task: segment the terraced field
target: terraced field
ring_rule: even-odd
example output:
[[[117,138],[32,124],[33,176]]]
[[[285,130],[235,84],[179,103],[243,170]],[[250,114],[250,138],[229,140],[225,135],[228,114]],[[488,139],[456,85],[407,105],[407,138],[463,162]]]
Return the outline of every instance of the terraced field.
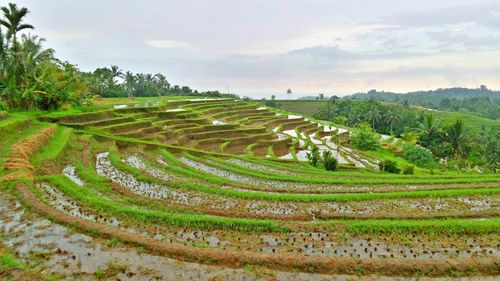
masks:
[[[95,237],[106,238],[141,247],[151,253],[181,260],[235,268],[261,267],[284,271],[330,274],[407,276],[498,276],[500,272],[500,176],[493,174],[431,174],[420,171],[413,175],[396,175],[378,172],[378,159],[349,147],[349,131],[281,111],[274,111],[249,102],[217,99],[171,101],[147,107],[123,106],[74,115],[12,116],[0,122],[2,194],[13,194],[35,213]],[[338,171],[330,172],[311,166],[304,161],[312,145],[331,151],[341,164]],[[75,256],[76,262],[84,262],[85,256]]]

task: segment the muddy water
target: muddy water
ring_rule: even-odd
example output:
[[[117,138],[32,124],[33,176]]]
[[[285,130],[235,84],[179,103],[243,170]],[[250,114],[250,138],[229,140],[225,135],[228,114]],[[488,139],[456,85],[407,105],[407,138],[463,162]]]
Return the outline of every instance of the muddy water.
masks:
[[[56,274],[67,280],[95,280],[95,272],[100,269],[114,272],[108,280],[314,280],[355,280],[360,278],[344,275],[333,276],[305,273],[279,272],[268,269],[254,268],[236,269],[185,262],[144,253],[138,249],[122,245],[106,246],[106,241],[95,239],[87,235],[73,232],[65,227],[34,215],[26,213],[25,209],[8,194],[3,191],[0,194],[0,230],[1,242],[29,264],[33,262],[33,257],[42,255],[45,257],[37,267],[43,269],[45,273]],[[375,276],[361,278],[365,280],[414,280],[407,278],[395,278]],[[221,243],[216,237],[206,237],[206,241],[211,244]],[[481,278],[481,280],[496,280],[492,278]],[[270,237],[263,240],[272,241]],[[419,280],[432,280],[430,279],[420,278]],[[441,280],[450,280],[443,277]]]

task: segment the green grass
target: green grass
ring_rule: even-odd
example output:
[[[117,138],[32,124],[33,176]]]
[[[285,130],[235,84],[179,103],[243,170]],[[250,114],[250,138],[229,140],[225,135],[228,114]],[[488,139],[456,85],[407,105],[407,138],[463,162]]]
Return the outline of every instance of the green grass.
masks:
[[[35,166],[39,166],[43,161],[50,160],[54,160],[59,157],[62,152],[66,147],[71,136],[73,131],[73,129],[66,127],[58,126],[56,131],[54,135],[47,145],[44,146],[41,151],[40,151],[32,157],[31,161]]]
[[[14,255],[9,252],[5,252],[1,254],[0,255],[0,268],[15,269],[25,269],[27,265],[23,262],[17,259]]]
[[[478,220],[470,219],[444,219],[440,220],[436,219],[420,220],[350,220],[323,222],[314,222],[309,224],[316,225],[328,225],[334,227],[340,225],[345,226],[347,232],[354,234],[368,234],[402,235],[406,235],[416,233],[432,235],[468,235],[491,234],[495,234],[500,232],[500,219],[493,219]]]
[[[159,211],[147,210],[132,206],[124,206],[118,203],[101,197],[86,188],[78,186],[64,176],[41,176],[37,180],[48,182],[56,187],[71,198],[89,207],[97,212],[107,213],[119,217],[133,219],[139,224],[151,224],[168,225],[180,227],[195,227],[205,229],[218,229],[235,230],[247,232],[260,232],[264,231],[285,232],[289,229],[278,225],[274,222],[267,220],[239,219],[240,218],[222,218],[208,215],[180,214],[173,214]]]
[[[248,157],[242,157],[236,155],[230,158],[234,158],[253,163],[266,166],[272,169],[278,169],[300,177],[320,177],[324,179],[361,179],[365,178],[374,179],[386,179],[390,180],[397,179],[442,179],[465,178],[476,178],[483,177],[486,175],[472,174],[462,174],[455,172],[449,172],[445,174],[435,174],[437,175],[424,174],[406,175],[374,172],[366,170],[344,171],[340,171],[330,172],[320,168],[316,168],[306,163],[294,162],[283,162],[283,160],[265,158],[267,159],[263,159]],[[248,171],[251,175],[260,174],[275,176],[276,174],[271,171],[265,171],[249,169],[241,167],[240,165],[225,161],[225,158],[219,157],[207,157],[212,161],[218,163],[228,169],[234,168],[235,173],[244,170]],[[392,159],[396,158],[389,151],[381,150],[380,157],[385,157],[388,159]],[[496,176],[490,173],[489,177],[494,177]],[[400,163],[407,163],[405,162],[397,162]]]
[[[216,168],[230,171],[239,174],[262,179],[316,184],[334,184],[359,185],[388,184],[387,179],[391,178],[390,184],[432,184],[455,183],[470,183],[493,182],[500,182],[500,177],[494,175],[471,177],[472,176],[467,177],[431,178],[432,177],[420,178],[402,177],[399,175],[391,175],[387,174],[387,178],[383,178],[368,177],[364,179],[356,178],[344,179],[300,177],[281,175],[273,175],[252,171],[235,165],[231,165],[224,163],[215,161],[210,163],[204,163]],[[205,162],[200,158],[189,154],[185,154],[186,157],[198,162]],[[213,160],[215,158],[209,158]]]
[[[443,123],[446,124],[456,119],[460,119],[463,120],[465,127],[469,132],[474,133],[479,133],[482,126],[489,128],[500,128],[500,120],[494,120],[475,115],[475,114],[464,113],[444,111],[433,111],[432,114],[436,117],[442,120]],[[430,112],[420,109],[415,109],[422,112],[422,111],[428,114]]]
[[[496,188],[450,189],[440,190],[404,191],[400,192],[370,193],[336,194],[279,194],[260,192],[250,192],[233,189],[226,189],[216,188],[199,183],[185,182],[169,182],[168,186],[173,188],[189,190],[229,197],[247,199],[277,201],[308,202],[348,202],[369,200],[388,199],[411,198],[434,198],[453,197],[473,195],[495,195],[500,193],[500,189]],[[111,149],[109,156],[112,165],[119,170],[132,174],[140,181],[151,183],[161,183],[161,181],[146,175],[140,170],[122,162],[120,157],[115,149]],[[201,178],[205,179],[214,178],[212,174],[204,173]]]

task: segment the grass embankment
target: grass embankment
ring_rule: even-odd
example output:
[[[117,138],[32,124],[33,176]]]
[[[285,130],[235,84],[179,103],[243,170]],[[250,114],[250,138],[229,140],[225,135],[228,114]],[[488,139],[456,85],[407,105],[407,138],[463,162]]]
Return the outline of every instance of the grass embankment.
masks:
[[[47,182],[56,187],[72,199],[83,204],[96,212],[112,215],[121,218],[134,219],[138,225],[142,224],[146,224],[154,226],[155,224],[176,226],[179,227],[194,227],[204,229],[218,229],[235,230],[251,232],[271,231],[276,232],[288,231],[286,227],[282,227],[271,221],[229,218],[222,218],[204,215],[187,214],[175,214],[158,211],[146,210],[133,206],[125,206],[110,200],[104,199],[88,189],[77,185],[70,180],[63,176],[43,176],[38,178],[39,181]]]
[[[491,195],[500,193],[500,189],[494,188],[472,189],[431,190],[378,193],[329,194],[289,194],[283,193],[279,194],[260,192],[253,192],[231,189],[223,189],[205,185],[201,183],[181,182],[169,182],[167,186],[178,189],[190,190],[198,192],[214,194],[221,196],[245,199],[257,200],[303,202],[349,202],[370,200],[387,199],[420,198],[435,198],[454,197],[476,195]],[[112,164],[116,168],[120,170],[134,175],[138,180],[150,183],[162,183],[162,181],[144,174],[144,172],[136,168],[130,166],[122,162],[120,157],[115,149],[110,149],[109,157]],[[214,178],[210,173],[198,172],[202,179]],[[218,181],[215,179],[212,182]]]
[[[373,185],[388,184],[387,178],[366,177],[365,179],[353,178],[344,179],[337,178],[337,177],[329,179],[321,178],[300,177],[281,175],[273,175],[273,174],[257,172],[242,168],[236,165],[231,165],[220,161],[204,162],[203,158],[197,157],[191,154],[186,153],[185,156],[190,159],[216,168],[233,172],[239,174],[267,180],[275,180],[301,183],[320,184],[332,184],[355,185]],[[437,178],[433,177],[427,178],[412,178],[411,176],[401,177],[398,175],[387,175],[387,177],[391,179],[389,184],[395,185],[402,184],[435,184],[458,183],[471,183],[494,182],[500,182],[500,177],[495,175],[480,176]],[[353,177],[354,177],[358,174],[353,173]],[[348,173],[344,173],[344,175],[348,175]]]
[[[61,126],[58,126],[55,133],[49,142],[37,153],[29,161],[35,166],[39,166],[44,161],[57,159],[68,144],[68,142],[73,132],[73,129]]]
[[[408,175],[374,172],[366,169],[350,171],[334,171],[336,172],[326,171],[321,168],[315,168],[307,164],[303,164],[295,162],[283,162],[263,160],[257,158],[247,157],[243,157],[235,155],[233,158],[252,163],[262,166],[267,167],[272,170],[278,169],[283,172],[286,172],[297,177],[316,177],[336,179],[361,179],[365,178],[374,179],[385,179],[389,180],[400,179],[438,179],[477,178],[484,178],[486,175],[474,174],[462,174],[455,172],[450,172],[443,174],[429,175],[431,174],[422,174]],[[210,156],[205,158],[220,164],[226,167],[233,168],[239,171],[242,170],[246,170],[253,175],[263,174],[271,176],[276,176],[275,172],[269,170],[263,169],[258,170],[245,168],[240,165],[226,161],[228,158]],[[500,175],[490,174],[486,176],[494,177],[498,177],[498,181],[500,186]]]

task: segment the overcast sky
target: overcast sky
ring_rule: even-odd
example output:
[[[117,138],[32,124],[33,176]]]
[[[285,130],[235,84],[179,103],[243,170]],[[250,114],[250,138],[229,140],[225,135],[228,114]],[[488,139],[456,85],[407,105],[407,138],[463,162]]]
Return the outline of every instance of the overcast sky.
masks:
[[[500,89],[500,0],[425,0],[413,1],[391,0],[250,0],[246,1],[230,0],[180,0],[176,1],[156,0],[112,0],[25,0],[15,2],[31,11],[26,21],[36,26],[35,33],[45,38],[47,46],[55,49],[58,58],[78,64],[83,71],[114,64],[125,70],[137,72],[163,73],[171,83],[187,85],[200,90],[217,89],[254,97],[285,96],[286,88],[291,88],[295,96],[322,93],[329,95],[371,90],[407,91],[457,86],[474,87],[485,84],[494,89]]]

